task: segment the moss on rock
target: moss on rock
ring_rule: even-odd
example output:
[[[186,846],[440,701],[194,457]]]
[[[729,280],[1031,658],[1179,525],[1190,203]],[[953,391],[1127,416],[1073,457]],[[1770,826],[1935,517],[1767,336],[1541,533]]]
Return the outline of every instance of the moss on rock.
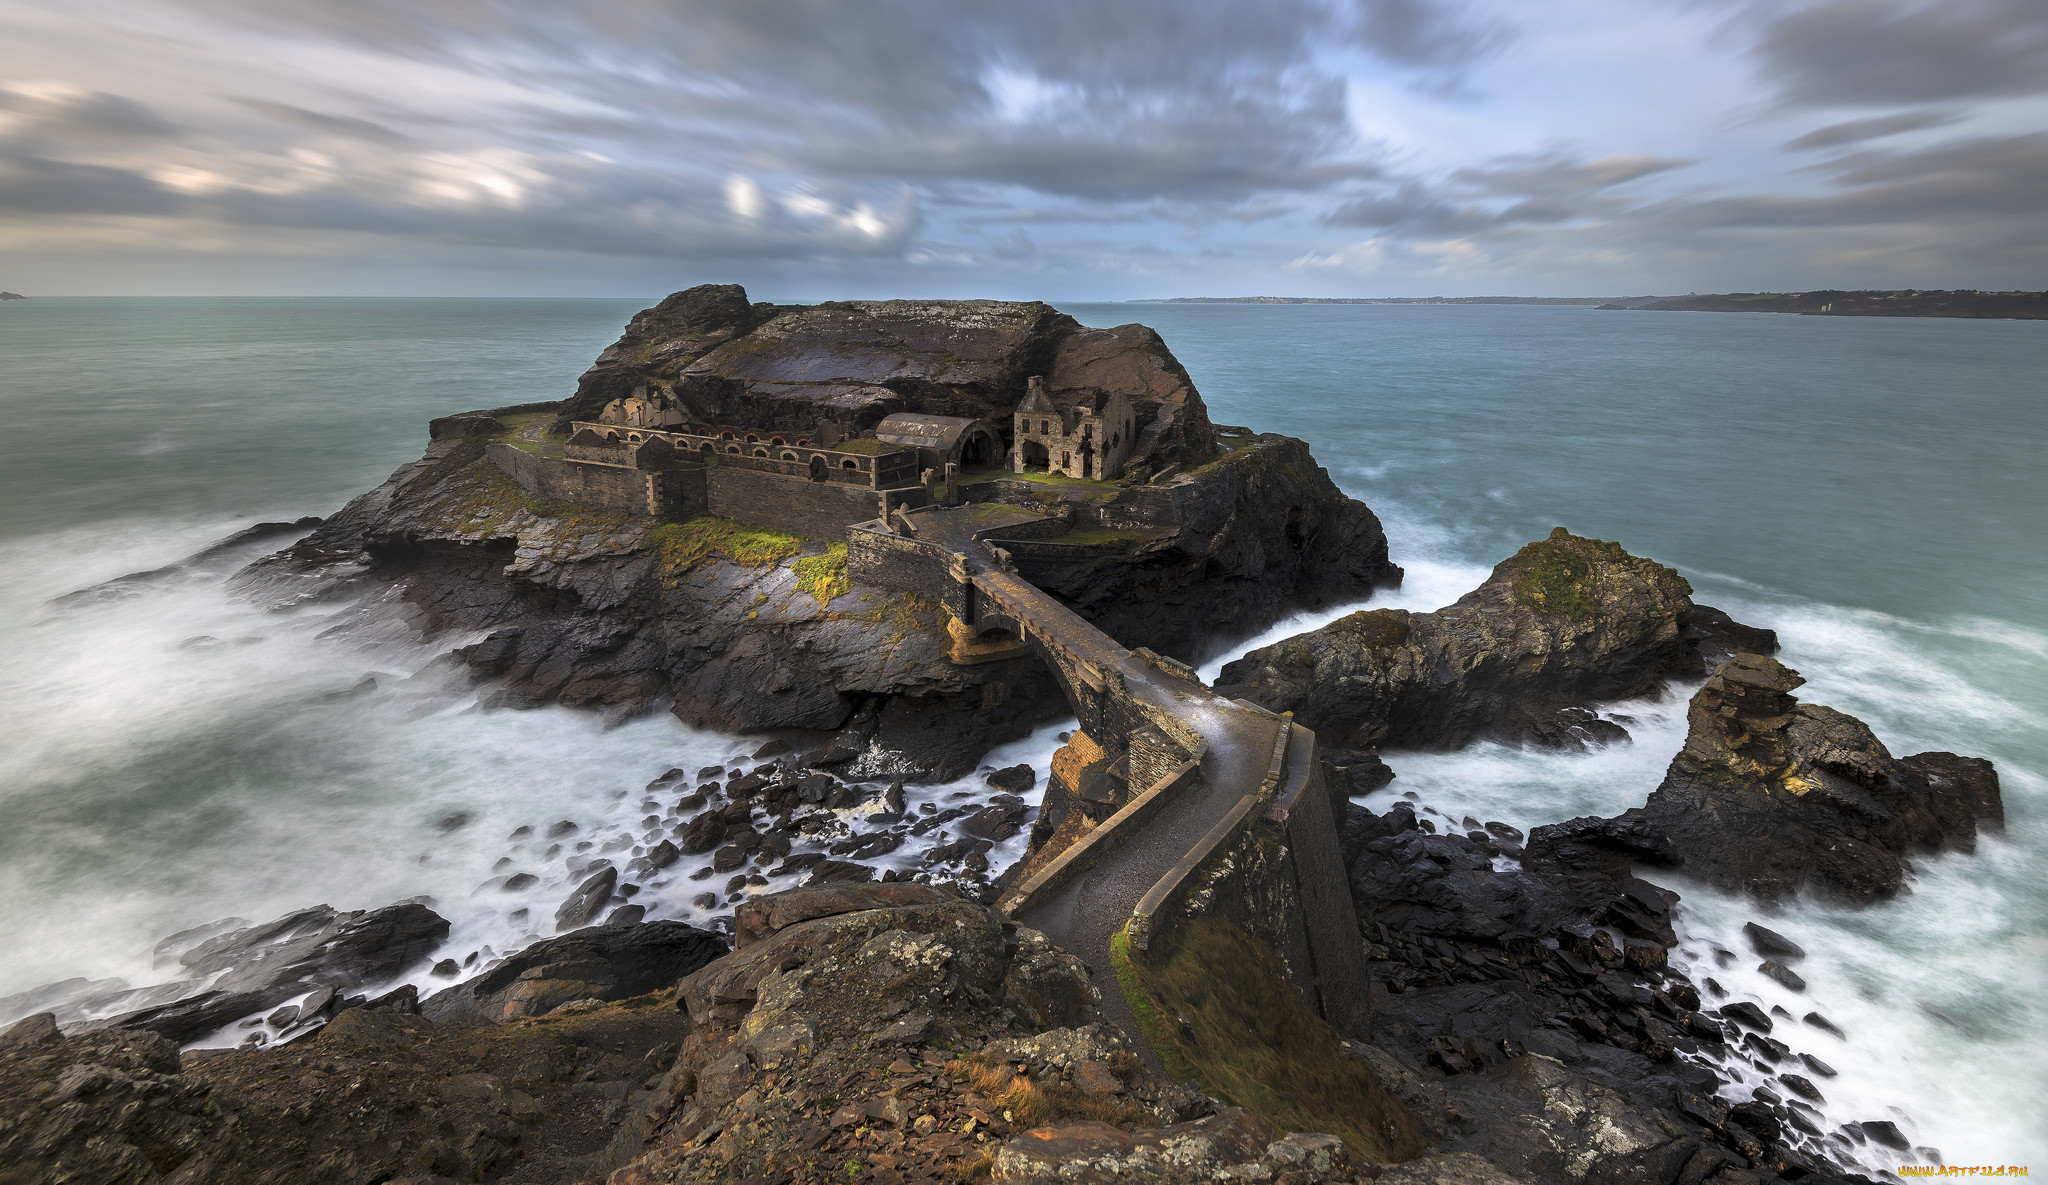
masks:
[[[645,543],[657,552],[665,575],[672,579],[713,554],[743,567],[762,567],[779,563],[798,553],[803,541],[795,536],[705,514],[681,523],[666,523],[648,532]]]
[[[848,545],[842,542],[829,545],[824,554],[796,560],[792,565],[798,589],[813,596],[822,609],[848,592],[850,587],[847,568]]]

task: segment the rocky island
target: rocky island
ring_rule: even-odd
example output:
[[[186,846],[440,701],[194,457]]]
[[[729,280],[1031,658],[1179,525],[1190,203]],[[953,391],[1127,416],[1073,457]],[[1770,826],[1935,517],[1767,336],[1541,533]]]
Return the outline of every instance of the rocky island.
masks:
[[[651,771],[640,824],[603,840],[571,820],[518,828],[493,889],[552,887],[561,904],[510,954],[453,951],[431,902],[194,927],[158,945],[164,984],[62,982],[1,1001],[0,1179],[24,1182],[725,1182],[898,1181],[1655,1182],[1862,1181],[1863,1166],[1934,1157],[1891,1117],[1829,1115],[1820,1040],[1860,1039],[1810,1011],[1804,1035],[1687,971],[1677,893],[1642,878],[1660,868],[1772,904],[1807,895],[1862,902],[1898,892],[1909,856],[1971,846],[2002,814],[1990,763],[1939,752],[1894,758],[1860,721],[1795,699],[1772,635],[1698,603],[1676,571],[1562,528],[1505,560],[1479,589],[1434,614],[1367,610],[1242,657],[1211,687],[1189,665],[1296,607],[1363,601],[1401,578],[1373,512],[1337,489],[1301,441],[1213,424],[1187,373],[1148,328],[1089,329],[1044,305],[978,301],[754,305],[736,285],[682,291],[639,315],[560,403],[512,405],[435,419],[425,455],[322,522],[276,525],[297,540],[239,573],[237,591],[264,604],[341,606],[340,637],[397,631],[463,640],[443,661],[497,707],[559,703],[756,733],[751,763]],[[1491,741],[1572,749],[1626,740],[1600,703],[1696,681],[1685,747],[1639,809],[1535,829],[1353,801],[1390,781],[1401,751]],[[1071,716],[1041,793],[1031,766],[976,770],[992,746]],[[987,793],[912,806],[905,783],[981,773]],[[1749,942],[1791,991],[1799,948],[1758,924]],[[1029,829],[1024,858],[997,868],[990,852]],[[707,927],[659,916],[686,899]]]

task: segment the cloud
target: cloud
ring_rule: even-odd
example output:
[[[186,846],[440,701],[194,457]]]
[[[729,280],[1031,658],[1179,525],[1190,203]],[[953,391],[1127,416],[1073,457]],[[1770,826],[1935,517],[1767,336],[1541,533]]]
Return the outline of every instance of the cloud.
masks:
[[[1790,151],[1807,151],[1832,148],[1929,128],[1944,126],[1959,122],[1965,117],[1963,113],[1950,109],[1934,109],[1841,122],[1814,130],[1787,142],[1783,147]]]
[[[248,109],[280,122],[322,133],[386,143],[402,141],[410,138],[380,123],[361,118],[324,113],[285,103],[250,97],[236,97],[233,101]]]
[[[0,85],[0,112],[12,117],[0,123],[0,135],[13,138],[29,134],[79,147],[177,136],[181,130],[174,124],[130,98],[61,81],[17,81]]]
[[[1378,228],[1395,238],[1432,238],[1474,234],[1516,225],[1563,223],[1607,214],[1630,204],[1626,198],[1611,192],[1637,180],[1684,167],[1693,162],[1631,153],[1579,161],[1555,155],[1505,157],[1486,166],[1456,170],[1441,185],[1413,181],[1344,203],[1327,216],[1330,225]]]
[[[1827,0],[1788,9],[1775,2],[1746,10],[1743,19],[1759,21],[1753,53],[1760,76],[1775,90],[1778,102],[1789,107],[1891,106],[2048,93],[2048,7],[2039,0]]]

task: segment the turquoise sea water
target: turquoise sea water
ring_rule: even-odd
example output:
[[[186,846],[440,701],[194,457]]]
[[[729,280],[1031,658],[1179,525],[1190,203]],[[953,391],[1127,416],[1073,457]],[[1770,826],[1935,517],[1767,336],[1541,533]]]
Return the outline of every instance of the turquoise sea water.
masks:
[[[1914,894],[1865,911],[1799,908],[1769,921],[1812,951],[1796,1013],[1819,1007],[1852,1032],[1848,1046],[1810,1049],[1844,1071],[1827,1085],[1831,1118],[1890,1116],[1952,1163],[2048,1163],[2048,1070],[2048,553],[2040,520],[2048,505],[2048,324],[1613,312],[1525,306],[1071,306],[1090,325],[1142,321],[1159,329],[1196,379],[1216,420],[1304,436],[1337,482],[1381,513],[1409,582],[1384,602],[1424,610],[1452,601],[1519,545],[1561,524],[1679,567],[1708,602],[1780,631],[1809,698],[1862,716],[1896,752],[1938,748],[1992,757],[2002,772],[2010,829],[1975,854],[1922,860]],[[327,512],[419,453],[428,416],[561,395],[643,301],[32,301],[0,309],[0,810],[0,995],[68,974],[146,976],[149,940],[227,913],[261,918],[318,900],[359,908],[431,892],[456,919],[458,942],[516,941],[474,897],[514,824],[602,811],[663,767],[719,761],[742,743],[654,718],[617,727],[567,710],[481,714],[419,672],[441,646],[395,637],[369,649],[321,640],[319,619],[253,615],[204,579],[111,604],[55,611],[48,598],[108,577],[169,562],[248,522]],[[1456,755],[1393,755],[1395,786],[1447,811],[1531,825],[1640,803],[1682,738],[1682,687],[1668,700],[1622,707],[1643,721],[1634,744],[1578,757],[1479,747]],[[1708,949],[1756,914],[1745,905],[1681,884],[1695,956],[1732,990],[1779,1003],[1783,991],[1742,969],[1713,970]],[[323,700],[373,672],[384,690],[365,699]],[[446,837],[432,823],[457,808],[480,822]],[[1045,736],[1005,756],[1042,760]]]

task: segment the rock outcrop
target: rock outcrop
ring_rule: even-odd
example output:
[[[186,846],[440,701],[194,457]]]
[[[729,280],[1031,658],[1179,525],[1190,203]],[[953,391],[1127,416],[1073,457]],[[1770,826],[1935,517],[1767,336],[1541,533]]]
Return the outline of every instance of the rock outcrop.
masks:
[[[848,746],[872,754],[862,773],[957,776],[990,748],[1067,709],[1049,672],[1030,657],[969,667],[953,664],[943,611],[926,602],[848,583],[841,539],[804,540],[709,517],[679,523],[531,497],[483,455],[506,415],[536,415],[557,405],[528,405],[434,420],[426,454],[328,519],[301,542],[242,571],[235,588],[267,605],[354,598],[339,632],[482,635],[450,657],[473,675],[493,681],[492,705],[519,707],[555,702],[637,713],[664,703],[686,722],[728,730],[795,729],[841,732]],[[896,383],[884,404],[957,412],[1009,397],[1043,336],[1046,363],[1075,383],[1124,383],[1158,403],[1161,454],[1200,447],[1206,462],[1144,482],[1078,487],[985,480],[978,488],[1076,524],[1066,543],[1019,552],[1019,567],[1125,643],[1197,660],[1219,635],[1252,629],[1292,608],[1363,596],[1400,578],[1373,512],[1342,494],[1297,441],[1235,431],[1224,448],[1178,364],[1148,330],[1085,331],[1041,306],[826,306],[779,315],[742,337],[744,300],[694,289],[645,314],[584,385],[602,395],[643,371],[658,342],[716,346],[701,361],[731,381],[733,399],[801,402],[813,417],[855,361]]]
[[[1040,302],[962,301],[853,301],[804,306],[751,305],[738,285],[704,285],[675,294],[638,316],[582,377],[557,422],[592,419],[609,401],[642,392],[668,392],[699,421],[806,429],[829,417],[863,430],[899,411],[1006,421],[1032,376],[1042,376],[1056,400],[1100,390],[1119,390],[1130,400],[1142,427],[1130,461],[1155,472],[1177,464],[1201,464],[1215,451],[1215,432],[1187,374],[1155,331],[1137,324],[1096,331]]]
[[[1486,582],[1451,606],[1429,614],[1389,610],[1360,611],[1322,628],[1255,651],[1227,665],[1216,683],[1221,694],[1248,698],[1276,711],[1293,711],[1325,743],[1337,749],[1453,748],[1479,738],[1570,748],[1626,738],[1625,729],[1588,711],[1588,703],[1654,694],[1670,679],[1703,675],[1708,660],[1735,644],[1776,646],[1770,632],[1734,624],[1725,614],[1692,604],[1690,586],[1677,572],[1607,542],[1577,537],[1559,528],[1497,566]]]
[[[1996,772],[1988,761],[1937,752],[1894,758],[1864,723],[1831,708],[1800,703],[1791,693],[1805,681],[1796,672],[1765,656],[1741,655],[1722,666],[1694,696],[1688,709],[1688,740],[1645,805],[1611,819],[1577,819],[1531,833],[1530,859],[1578,870],[1617,867],[1635,858],[1676,868],[1724,889],[1740,890],[1767,904],[1805,894],[1863,904],[1898,893],[1914,853],[1974,849],[1979,827],[2001,828],[2003,811]]]
[[[323,993],[317,1007],[300,1010],[309,1022],[337,1004],[341,992],[394,979],[421,963],[448,936],[449,922],[421,904],[406,903],[377,910],[340,913],[325,905],[296,912],[260,926],[243,927],[205,939],[178,955],[178,963],[187,980],[123,993],[148,1000],[148,1005],[90,1024],[153,1032],[177,1042],[193,1041],[245,1016],[271,1008],[308,993]],[[82,1025],[86,1015],[121,1006],[121,996],[67,1000],[66,1014]]]
[[[434,995],[421,1003],[420,1014],[437,1021],[467,1017],[496,1021],[545,1015],[566,1005],[587,1001],[611,1002],[645,994],[671,984],[728,951],[724,937],[674,920],[598,925],[532,945],[507,958],[483,974]]]

